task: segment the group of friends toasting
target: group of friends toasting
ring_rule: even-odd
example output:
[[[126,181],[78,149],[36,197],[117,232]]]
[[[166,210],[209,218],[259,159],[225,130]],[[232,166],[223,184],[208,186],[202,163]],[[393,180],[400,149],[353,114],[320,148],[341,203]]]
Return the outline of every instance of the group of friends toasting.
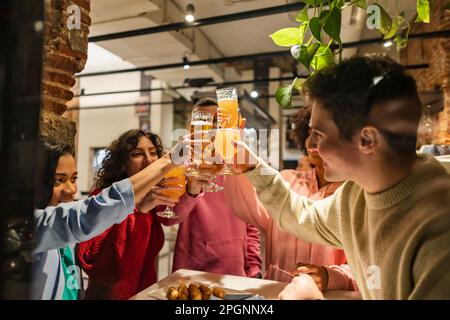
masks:
[[[262,278],[286,282],[286,287],[280,294],[280,299],[322,299],[325,290],[342,290],[359,291],[364,299],[417,299],[450,298],[450,176],[434,158],[416,155],[416,136],[422,108],[415,82],[399,64],[386,57],[353,57],[317,72],[305,82],[303,93],[307,104],[294,118],[294,138],[308,161],[296,170],[277,171],[262,160],[243,141],[244,120],[240,115],[236,88],[218,88],[216,98],[201,99],[193,107],[190,124],[191,132],[166,154],[158,135],[140,130],[129,130],[112,142],[97,174],[96,185],[91,197],[82,201],[74,201],[77,174],[73,150],[68,146],[42,141],[43,191],[36,211],[37,241],[33,297],[45,299],[128,299],[157,281],[156,261],[165,240],[162,225],[179,225],[173,260],[173,271],[183,268],[238,276]],[[189,150],[188,161],[177,161],[180,151]],[[82,287],[81,268],[88,276],[87,288]],[[260,249],[262,234],[265,240],[263,253]]]

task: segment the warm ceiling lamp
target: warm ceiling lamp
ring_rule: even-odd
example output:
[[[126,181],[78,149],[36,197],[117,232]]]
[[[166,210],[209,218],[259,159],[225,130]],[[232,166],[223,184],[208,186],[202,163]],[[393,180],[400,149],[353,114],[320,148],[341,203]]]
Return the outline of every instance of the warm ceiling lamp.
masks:
[[[182,59],[183,63],[183,68],[186,70],[190,69],[190,65],[187,57],[185,55]]]
[[[191,23],[195,21],[195,15],[194,17],[195,9],[195,8],[193,4],[188,4],[186,8],[186,12],[185,19],[188,23]]]

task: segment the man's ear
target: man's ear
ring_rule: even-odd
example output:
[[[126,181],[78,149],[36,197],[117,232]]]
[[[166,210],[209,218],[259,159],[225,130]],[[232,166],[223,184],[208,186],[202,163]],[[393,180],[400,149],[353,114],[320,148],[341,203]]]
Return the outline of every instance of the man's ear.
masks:
[[[368,155],[370,154],[379,146],[380,142],[380,134],[379,132],[376,128],[369,126],[362,128],[359,135],[359,148],[362,153]]]

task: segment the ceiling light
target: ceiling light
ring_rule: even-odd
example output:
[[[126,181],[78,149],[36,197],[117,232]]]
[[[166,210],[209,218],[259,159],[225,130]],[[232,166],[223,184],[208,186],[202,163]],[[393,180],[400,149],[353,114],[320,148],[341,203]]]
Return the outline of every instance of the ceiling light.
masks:
[[[183,62],[183,68],[186,70],[190,69],[190,65],[188,60],[186,56],[185,56],[182,58]]]
[[[389,41],[384,42],[383,46],[386,48],[388,48],[392,46],[393,44],[393,42],[389,40]]]
[[[257,91],[256,90],[252,90],[250,94],[251,97],[253,98],[257,98],[259,95]]]
[[[195,14],[195,9],[193,5],[194,4],[188,4],[186,8],[186,12],[185,19],[188,23],[191,23],[195,21],[194,12]]]

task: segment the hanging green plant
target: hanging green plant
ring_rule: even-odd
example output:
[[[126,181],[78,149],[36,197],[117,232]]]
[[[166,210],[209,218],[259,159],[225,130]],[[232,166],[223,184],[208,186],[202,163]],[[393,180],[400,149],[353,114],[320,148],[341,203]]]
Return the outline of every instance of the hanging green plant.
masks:
[[[291,53],[298,63],[302,64],[311,74],[325,67],[335,63],[334,53],[339,55],[339,62],[341,58],[342,49],[341,32],[342,9],[353,6],[365,9],[371,8],[368,18],[376,22],[380,33],[387,39],[393,39],[398,49],[406,47],[411,26],[402,13],[392,18],[387,12],[377,1],[373,1],[361,0],[303,0],[305,5],[295,18],[301,24],[297,27],[282,28],[269,36],[279,46],[291,48]],[[284,108],[292,108],[292,96],[294,90],[300,90],[305,79],[296,79],[289,85],[285,85],[279,88],[276,93],[276,99],[279,105]],[[430,23],[430,17],[429,0],[417,0],[417,22]],[[335,53],[330,49],[331,45],[337,45],[339,49]],[[305,42],[305,36],[308,29],[312,35]],[[314,14],[310,17],[308,12],[309,8],[314,8]]]

